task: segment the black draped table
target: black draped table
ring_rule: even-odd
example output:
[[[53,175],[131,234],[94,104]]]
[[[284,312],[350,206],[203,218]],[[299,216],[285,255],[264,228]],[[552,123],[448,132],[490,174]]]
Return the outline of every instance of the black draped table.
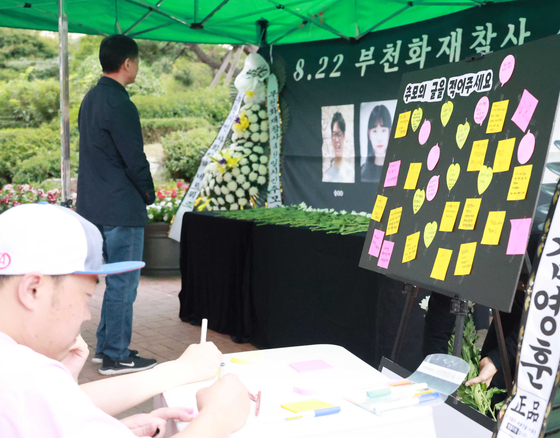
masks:
[[[186,213],[183,218],[181,241],[181,263],[182,289],[179,295],[181,320],[200,326],[202,318],[208,318],[210,329],[229,335],[236,342],[250,342],[259,348],[271,348],[321,343],[341,345],[374,367],[378,366],[382,356],[390,356],[406,298],[402,293],[403,283],[357,267],[366,235],[341,235],[279,225],[256,226],[253,222],[223,218],[212,213]],[[421,346],[424,323],[423,312],[417,302],[413,307],[399,363],[411,371],[422,361]],[[418,301],[426,294],[420,293]]]

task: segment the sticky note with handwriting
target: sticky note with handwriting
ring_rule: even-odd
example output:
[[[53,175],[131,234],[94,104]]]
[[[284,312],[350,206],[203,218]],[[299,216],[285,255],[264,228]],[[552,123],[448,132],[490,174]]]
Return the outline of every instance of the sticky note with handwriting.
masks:
[[[404,263],[412,260],[416,259],[418,246],[420,235],[420,231],[407,236],[402,262]]]
[[[456,265],[454,274],[455,276],[470,275],[472,270],[477,244],[477,242],[472,242],[470,243],[461,244]]]
[[[510,219],[511,229],[506,252],[507,255],[521,255],[525,254],[526,249],[531,229],[531,218],[525,218],[521,219]]]
[[[403,208],[401,207],[397,207],[399,208],[392,209],[390,212],[387,224],[387,229],[385,234],[390,235],[398,233]]]
[[[452,232],[454,228],[456,220],[460,206],[460,202],[446,202],[446,203],[440,224],[439,231],[448,232]]]
[[[484,163],[485,158],[488,145],[488,139],[474,141],[472,147],[467,169],[467,171],[479,171]]]
[[[516,138],[511,138],[499,141],[498,144],[494,160],[493,169],[493,173],[506,172],[510,170],[511,163],[514,149],[515,145]]]
[[[405,181],[404,188],[406,190],[414,190],[417,188],[417,184],[423,163],[419,163],[410,163],[409,170]]]
[[[394,247],[394,242],[393,242],[386,240],[383,243],[379,258],[378,265],[380,267],[385,268],[383,269],[388,269],[392,254]]]
[[[367,253],[375,257],[378,257],[381,249],[382,244],[385,234],[386,233],[380,230],[376,229],[375,228],[373,235],[370,247]]]
[[[526,198],[527,190],[529,185],[532,169],[532,165],[526,165],[524,166],[519,166],[515,167],[512,177],[507,197],[507,201],[511,201],[523,200]]]
[[[382,218],[388,198],[384,196],[378,194],[376,200],[372,213],[371,218],[372,219],[378,222],[381,222]]]
[[[458,228],[462,230],[474,230],[476,223],[481,203],[482,198],[466,198],[465,204],[461,218],[460,223]]]
[[[506,117],[509,100],[503,100],[505,101],[494,102],[492,105],[488,123],[486,133],[497,133],[502,131]]]
[[[384,185],[384,187],[393,187],[397,185],[399,173],[401,163],[401,159],[400,160],[389,163],[389,164],[386,175]]]
[[[497,245],[499,244],[503,226],[505,220],[506,212],[504,211],[489,211],[487,219],[481,242],[481,244],[488,245]]]
[[[411,111],[410,111],[399,114],[396,130],[395,128],[395,138],[401,138],[406,136],[407,134],[409,123],[411,116]]]
[[[447,272],[453,251],[449,249],[439,248],[433,267],[430,277],[443,281],[445,280]]]
[[[511,120],[524,132],[525,132],[529,124],[539,102],[530,92],[525,89],[523,92],[522,97],[514,114]]]

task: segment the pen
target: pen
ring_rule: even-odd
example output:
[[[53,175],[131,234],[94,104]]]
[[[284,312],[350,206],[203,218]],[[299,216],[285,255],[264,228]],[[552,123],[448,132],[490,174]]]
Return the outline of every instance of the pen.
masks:
[[[373,412],[378,415],[379,415],[391,410],[408,407],[436,400],[440,397],[438,392],[434,392],[416,397],[384,403],[380,403],[373,408]]]
[[[335,414],[340,412],[340,406],[336,406],[334,407],[324,408],[311,411],[306,411],[299,414],[300,415],[285,418],[285,420],[291,420],[311,418]]]
[[[225,364],[223,361],[220,365],[218,374],[218,378],[219,378],[223,377],[225,370]]]
[[[201,344],[206,342],[207,334],[207,332],[208,320],[205,318],[202,319],[201,332],[201,338],[200,342]]]

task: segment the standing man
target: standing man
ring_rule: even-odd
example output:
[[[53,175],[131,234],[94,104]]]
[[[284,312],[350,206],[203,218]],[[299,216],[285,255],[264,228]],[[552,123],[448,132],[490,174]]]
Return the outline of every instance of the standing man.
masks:
[[[124,35],[111,35],[101,42],[99,56],[104,75],[85,96],[81,105],[78,121],[80,133],[77,212],[97,226],[102,233],[104,242],[103,255],[106,263],[112,263],[142,259],[144,232],[147,221],[146,205],[152,204],[155,199],[154,187],[147,160],[143,150],[143,141],[138,111],[130,99],[125,87],[135,81],[139,66],[138,47],[134,40]],[[133,306],[141,273],[137,270],[107,277],[100,322],[97,333],[97,344],[94,362],[103,362],[99,372],[104,375],[122,374],[149,369],[156,365],[157,360],[140,358],[136,351],[128,349],[132,332]]]

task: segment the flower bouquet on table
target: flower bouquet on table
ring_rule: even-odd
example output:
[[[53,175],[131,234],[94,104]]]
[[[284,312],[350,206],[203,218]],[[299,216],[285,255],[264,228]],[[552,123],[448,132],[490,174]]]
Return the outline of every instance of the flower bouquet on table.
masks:
[[[18,205],[41,202],[47,202],[51,204],[57,204],[62,192],[63,191],[59,188],[48,190],[40,188],[36,188],[28,184],[16,186],[11,184],[7,184],[0,189],[0,213],[1,213],[10,208]],[[71,196],[73,200],[73,205],[75,205],[76,193],[72,191]]]
[[[160,222],[171,223],[174,216],[181,203],[182,199],[190,184],[179,181],[178,182],[158,187],[156,193],[156,199],[154,203],[147,206],[148,220],[149,223]]]

